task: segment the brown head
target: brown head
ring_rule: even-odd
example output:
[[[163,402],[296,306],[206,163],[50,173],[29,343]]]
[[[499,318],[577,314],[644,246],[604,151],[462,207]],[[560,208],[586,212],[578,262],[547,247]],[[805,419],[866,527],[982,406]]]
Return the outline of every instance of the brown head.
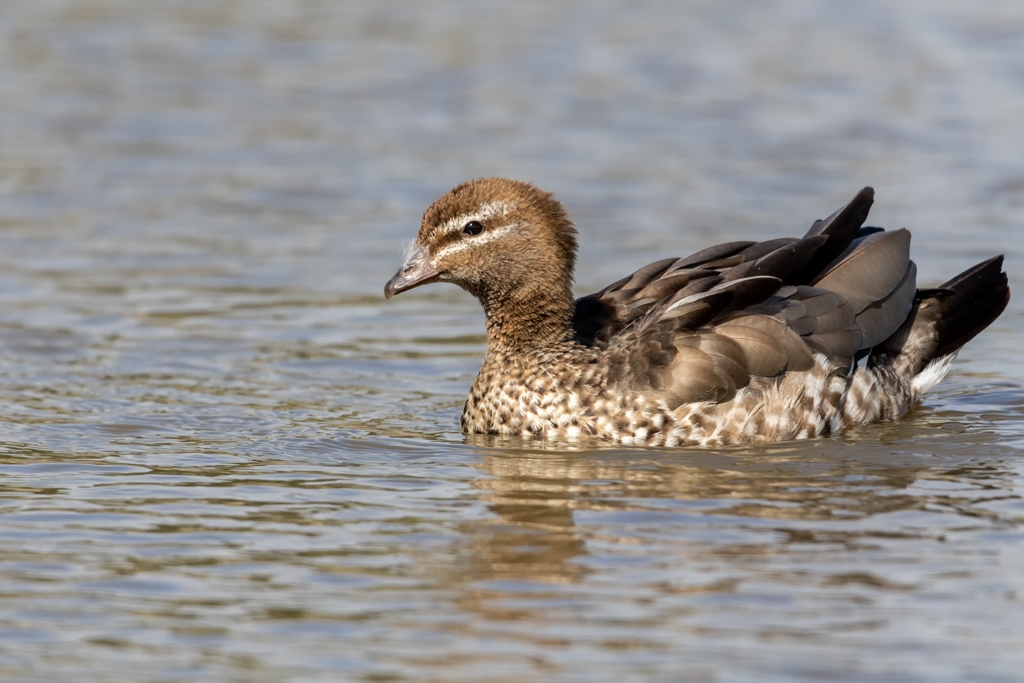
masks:
[[[500,178],[485,178],[469,181],[456,187],[436,201],[427,209],[409,259],[384,288],[386,297],[432,282],[451,282],[476,296],[484,306],[490,327],[507,319],[532,320],[535,309],[541,317],[558,319],[559,325],[571,318],[573,302],[571,289],[576,247],[576,232],[564,208],[552,195],[528,183]]]

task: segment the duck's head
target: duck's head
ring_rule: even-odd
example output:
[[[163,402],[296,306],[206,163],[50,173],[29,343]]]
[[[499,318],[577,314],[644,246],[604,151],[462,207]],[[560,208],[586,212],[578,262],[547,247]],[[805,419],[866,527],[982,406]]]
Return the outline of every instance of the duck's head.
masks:
[[[528,183],[500,178],[484,178],[463,183],[442,196],[427,209],[409,258],[385,287],[386,298],[415,287],[437,281],[454,283],[476,296],[487,306],[500,300],[533,298],[545,290],[560,297],[570,296],[576,246],[576,232],[563,206],[550,194]]]

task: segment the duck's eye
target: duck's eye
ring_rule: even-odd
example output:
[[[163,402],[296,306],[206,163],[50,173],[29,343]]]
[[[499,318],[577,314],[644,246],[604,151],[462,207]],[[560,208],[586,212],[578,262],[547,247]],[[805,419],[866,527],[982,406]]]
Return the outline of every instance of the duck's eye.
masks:
[[[478,221],[471,221],[464,225],[462,232],[467,235],[473,236],[477,235],[481,233],[483,229],[483,225]]]

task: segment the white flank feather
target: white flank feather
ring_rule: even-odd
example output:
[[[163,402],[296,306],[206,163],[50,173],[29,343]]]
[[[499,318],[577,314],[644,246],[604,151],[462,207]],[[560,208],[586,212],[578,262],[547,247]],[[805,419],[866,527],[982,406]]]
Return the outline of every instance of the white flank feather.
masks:
[[[918,396],[923,394],[928,391],[941,381],[950,370],[953,361],[956,357],[957,351],[945,356],[932,360],[922,371],[913,378],[912,383],[912,387]]]

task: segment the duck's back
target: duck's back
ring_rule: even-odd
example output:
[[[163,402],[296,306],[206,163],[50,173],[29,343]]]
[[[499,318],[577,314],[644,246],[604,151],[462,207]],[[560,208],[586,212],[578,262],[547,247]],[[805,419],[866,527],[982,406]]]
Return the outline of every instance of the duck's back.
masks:
[[[909,259],[910,233],[863,227],[874,193],[866,187],[848,204],[827,219],[816,222],[804,237],[759,242],[730,242],[705,249],[686,258],[657,261],[601,291],[578,300],[573,324],[580,344],[600,350],[607,372],[606,387],[623,395],[637,395],[643,405],[635,414],[667,409],[672,412],[656,427],[642,418],[630,427],[621,423],[613,439],[630,441],[639,434],[645,442],[697,444],[788,440],[833,432],[850,424],[901,417],[932,381],[914,381],[933,360],[942,366],[929,372],[940,380],[957,349],[998,316],[1008,299],[1005,275],[1000,272],[1001,259],[993,259],[936,290],[917,290],[915,264]]]

